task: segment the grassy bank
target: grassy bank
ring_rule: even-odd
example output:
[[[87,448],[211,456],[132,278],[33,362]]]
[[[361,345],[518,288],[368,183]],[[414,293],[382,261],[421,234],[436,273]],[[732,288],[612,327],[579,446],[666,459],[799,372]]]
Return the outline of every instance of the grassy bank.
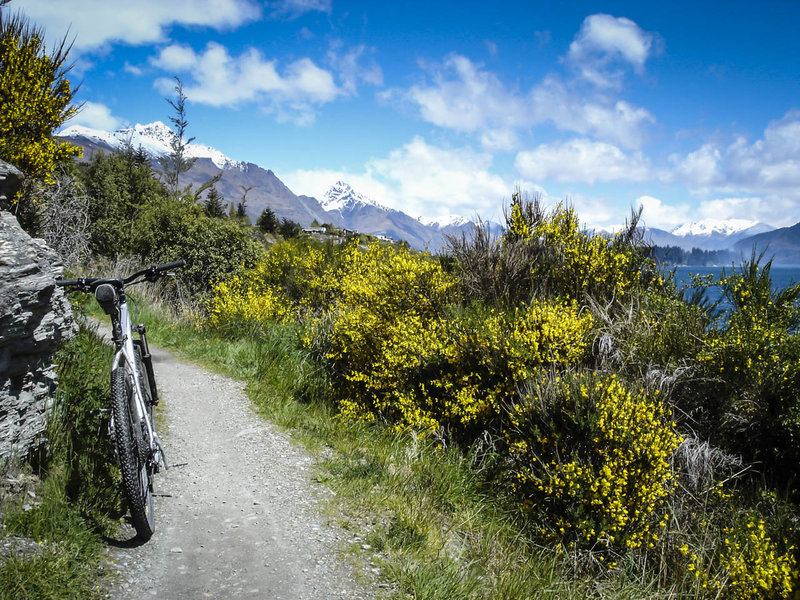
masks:
[[[442,440],[415,438],[380,425],[356,423],[339,418],[327,396],[326,379],[300,344],[298,328],[289,324],[212,333],[197,330],[190,322],[175,322],[162,312],[137,303],[138,320],[148,322],[148,334],[153,343],[175,351],[214,370],[246,381],[248,394],[263,417],[290,430],[320,459],[317,479],[335,491],[337,504],[332,510],[357,541],[348,550],[363,570],[379,569],[381,578],[393,586],[387,595],[394,598],[444,599],[503,598],[638,598],[693,597],[659,585],[657,572],[648,575],[632,564],[601,573],[584,569],[582,556],[561,554],[537,545],[522,533],[521,515],[513,499],[501,497],[490,484],[494,449],[477,444],[468,452],[442,446]],[[683,591],[687,591],[695,584],[688,580]]]
[[[17,537],[25,539],[0,564],[0,598],[11,600],[85,598],[100,597],[99,580],[104,577],[101,562],[103,550],[102,535],[114,529],[123,510],[112,453],[102,417],[92,413],[93,409],[107,406],[108,368],[112,351],[86,328],[82,328],[77,338],[66,345],[58,354],[59,389],[47,433],[48,448],[42,451],[35,462],[39,484],[16,497],[7,498],[3,511],[3,537]]]

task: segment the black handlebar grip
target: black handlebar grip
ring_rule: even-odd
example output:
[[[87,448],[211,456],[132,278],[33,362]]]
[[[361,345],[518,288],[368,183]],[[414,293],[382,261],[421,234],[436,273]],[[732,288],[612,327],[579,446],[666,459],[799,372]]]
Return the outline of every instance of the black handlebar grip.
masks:
[[[80,280],[76,279],[62,280],[58,279],[60,280],[55,280],[55,284],[59,286],[74,286],[80,284]]]
[[[154,268],[158,271],[165,271],[173,268],[177,268],[185,265],[185,260],[181,259],[164,264],[160,265]]]

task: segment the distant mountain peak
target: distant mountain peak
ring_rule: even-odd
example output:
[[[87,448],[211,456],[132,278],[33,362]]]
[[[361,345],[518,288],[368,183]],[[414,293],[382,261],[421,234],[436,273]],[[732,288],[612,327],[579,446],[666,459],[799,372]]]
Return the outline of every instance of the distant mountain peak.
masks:
[[[722,220],[710,218],[704,220],[687,223],[675,228],[670,232],[674,235],[683,237],[692,235],[699,236],[709,236],[714,235],[727,236],[732,235],[759,225],[760,222],[746,219],[732,219]]]
[[[433,227],[438,229],[442,229],[448,227],[460,227],[470,223],[470,220],[459,215],[452,214],[431,218],[419,216],[418,220],[424,225]]]
[[[83,138],[91,141],[103,143],[114,149],[119,149],[125,144],[129,142],[134,149],[142,147],[147,154],[155,159],[166,156],[172,152],[171,144],[174,135],[171,129],[161,121],[157,121],[147,124],[137,124],[131,127],[120,128],[112,132],[95,129],[79,125],[73,125],[65,128],[58,133],[60,137]],[[209,158],[219,169],[232,168],[244,169],[245,164],[231,159],[219,151],[211,147],[200,144],[187,144],[186,149],[186,155],[190,158]]]
[[[339,180],[326,191],[321,201],[321,204],[324,210],[339,212],[351,210],[360,206],[373,206],[386,211],[391,210],[368,197],[356,191],[346,182]]]

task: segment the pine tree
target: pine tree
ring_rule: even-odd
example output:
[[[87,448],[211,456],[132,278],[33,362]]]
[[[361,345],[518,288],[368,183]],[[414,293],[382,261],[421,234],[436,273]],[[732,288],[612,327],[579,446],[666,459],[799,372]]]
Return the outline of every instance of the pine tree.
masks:
[[[208,191],[204,204],[205,204],[206,212],[210,217],[221,218],[225,217],[225,211],[224,196],[218,192],[215,186],[212,186]]]
[[[260,230],[265,233],[274,233],[277,231],[279,223],[277,218],[273,210],[267,207],[262,212],[257,221],[257,225]]]

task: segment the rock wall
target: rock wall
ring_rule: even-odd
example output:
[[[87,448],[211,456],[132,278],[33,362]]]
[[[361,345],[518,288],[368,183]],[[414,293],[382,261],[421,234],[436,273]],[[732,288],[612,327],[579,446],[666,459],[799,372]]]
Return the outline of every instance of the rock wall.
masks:
[[[62,275],[62,267],[59,257],[41,240],[32,238],[22,230],[14,216],[6,211],[0,211],[0,460],[11,455],[23,456],[41,443],[55,387],[55,375],[53,355],[63,341],[75,335],[75,325],[69,303],[62,288],[55,286],[54,280]]]

